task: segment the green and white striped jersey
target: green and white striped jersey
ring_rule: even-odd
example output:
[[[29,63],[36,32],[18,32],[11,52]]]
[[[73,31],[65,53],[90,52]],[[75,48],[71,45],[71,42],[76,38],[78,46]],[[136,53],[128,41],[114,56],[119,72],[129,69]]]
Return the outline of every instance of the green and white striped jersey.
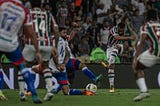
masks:
[[[142,35],[143,37],[143,34],[147,34],[150,42],[151,44],[152,49],[152,53],[156,56],[159,56],[160,54],[160,23],[157,21],[150,21],[146,23],[141,27],[140,32],[140,39]]]
[[[58,26],[57,25],[54,19],[54,18],[49,11],[43,10],[39,8],[34,8],[30,10],[31,16],[32,14],[33,23],[33,27],[36,33],[39,45],[40,46],[52,46],[53,42],[52,41],[53,35],[51,35],[52,30],[53,32],[54,26]],[[25,41],[26,44],[32,45],[31,39],[30,38],[26,38]]]

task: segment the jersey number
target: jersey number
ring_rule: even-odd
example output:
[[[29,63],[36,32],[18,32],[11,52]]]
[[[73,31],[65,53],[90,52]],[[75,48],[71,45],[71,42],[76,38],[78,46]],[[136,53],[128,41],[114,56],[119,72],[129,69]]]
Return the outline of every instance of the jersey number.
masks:
[[[45,33],[46,29],[45,31],[45,21],[43,20],[42,19],[39,25],[37,20],[32,21],[34,22],[35,26],[35,31],[38,33],[40,29],[42,32],[43,33]]]
[[[1,29],[5,29],[6,31],[10,31],[12,27],[13,26],[15,21],[16,21],[17,17],[15,16],[8,16],[7,12],[6,14],[5,12],[2,17]]]

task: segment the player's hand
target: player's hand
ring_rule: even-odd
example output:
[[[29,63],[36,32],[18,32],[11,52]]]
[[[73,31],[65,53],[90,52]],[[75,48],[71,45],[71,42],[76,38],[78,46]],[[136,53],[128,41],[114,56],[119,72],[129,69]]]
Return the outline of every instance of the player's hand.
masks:
[[[133,59],[132,68],[135,70],[137,66],[137,59],[136,57]]]
[[[41,64],[37,64],[39,65],[33,65],[31,68],[33,69],[31,70],[37,73],[40,73],[41,75],[42,71],[42,67]]]
[[[110,65],[102,61],[101,62],[102,66],[105,66],[103,67],[108,68],[109,66]]]
[[[55,58],[58,57],[58,53],[56,48],[53,48],[52,51],[53,58],[54,56]]]
[[[65,69],[65,64],[59,64],[58,63],[57,68],[59,71],[64,71]]]

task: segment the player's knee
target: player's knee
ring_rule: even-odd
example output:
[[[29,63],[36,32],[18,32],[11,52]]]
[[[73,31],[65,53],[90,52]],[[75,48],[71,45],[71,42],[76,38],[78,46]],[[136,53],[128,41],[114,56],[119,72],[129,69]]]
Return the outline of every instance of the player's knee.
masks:
[[[143,70],[147,67],[146,66],[142,64],[142,63],[138,61],[136,66],[135,69],[138,70]]]
[[[115,64],[110,64],[108,68],[110,69],[114,69],[115,68]]]
[[[30,67],[35,63],[31,62],[25,61],[25,62],[26,67]]]
[[[42,69],[47,69],[48,67],[48,61],[46,61],[42,63]]]
[[[79,68],[80,69],[84,68],[85,66],[86,68],[86,64],[82,63],[80,63]]]
[[[69,95],[69,89],[63,89],[63,94],[65,95]]]
[[[69,95],[69,86],[68,85],[64,85],[62,88],[62,91],[64,95]]]
[[[144,77],[144,72],[141,70],[136,70],[134,74],[135,74],[135,78],[137,79],[138,78]]]

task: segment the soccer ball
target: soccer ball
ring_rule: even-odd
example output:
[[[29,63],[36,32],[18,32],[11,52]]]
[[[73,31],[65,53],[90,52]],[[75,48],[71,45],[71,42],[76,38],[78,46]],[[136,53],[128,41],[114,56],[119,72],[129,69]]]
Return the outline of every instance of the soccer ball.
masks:
[[[90,92],[96,93],[97,89],[97,86],[95,84],[91,83],[89,83],[88,85],[87,83],[86,90],[88,91],[92,91]]]

